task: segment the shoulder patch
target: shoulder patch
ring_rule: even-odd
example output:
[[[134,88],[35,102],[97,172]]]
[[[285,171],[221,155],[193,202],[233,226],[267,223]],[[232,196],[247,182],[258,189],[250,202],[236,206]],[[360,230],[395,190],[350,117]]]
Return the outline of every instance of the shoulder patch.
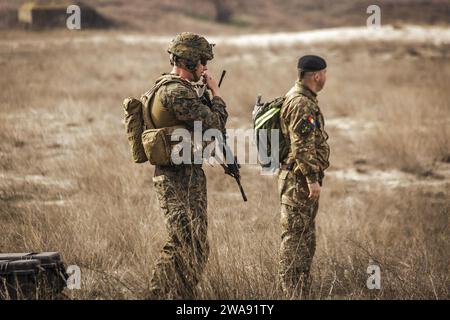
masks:
[[[315,129],[317,125],[316,121],[312,115],[306,115],[306,116],[302,118],[297,127],[296,130],[302,137],[306,137]]]

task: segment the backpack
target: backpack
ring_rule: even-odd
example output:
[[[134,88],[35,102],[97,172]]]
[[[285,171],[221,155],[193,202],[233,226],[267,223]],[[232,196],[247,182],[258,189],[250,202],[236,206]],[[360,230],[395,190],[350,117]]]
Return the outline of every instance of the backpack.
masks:
[[[132,97],[128,97],[123,101],[124,115],[124,121],[127,133],[128,140],[132,154],[132,158],[135,163],[142,163],[148,161],[148,159],[143,148],[141,136],[144,130],[143,122],[142,107],[143,107],[141,101],[137,99]]]
[[[254,132],[254,136],[257,147],[258,155],[258,160],[262,168],[267,170],[274,171],[278,169],[280,161],[287,157],[289,150],[289,146],[281,131],[280,122],[280,110],[286,99],[285,96],[275,98],[274,100],[265,103],[261,103],[261,96],[258,97],[256,104],[252,113],[252,120]],[[278,139],[278,148],[276,148],[276,143],[271,139]]]
[[[151,118],[151,111],[152,99],[157,91],[160,87],[171,82],[183,82],[180,79],[172,77],[164,77],[157,81],[153,87],[142,96],[140,100],[132,97],[128,97],[123,101],[124,115],[124,121],[127,133],[128,140],[132,154],[132,158],[135,163],[143,163],[148,161],[153,165],[171,165],[171,160],[172,142],[170,137],[174,130],[184,126],[174,126],[170,127],[156,128]]]

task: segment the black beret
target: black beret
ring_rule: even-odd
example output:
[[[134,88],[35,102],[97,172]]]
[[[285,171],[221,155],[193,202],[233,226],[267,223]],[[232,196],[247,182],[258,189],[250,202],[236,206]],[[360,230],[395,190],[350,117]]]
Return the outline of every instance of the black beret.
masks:
[[[312,55],[306,55],[301,57],[298,61],[297,68],[305,72],[314,72],[322,70],[326,68],[327,66],[326,61],[322,58],[318,56]]]

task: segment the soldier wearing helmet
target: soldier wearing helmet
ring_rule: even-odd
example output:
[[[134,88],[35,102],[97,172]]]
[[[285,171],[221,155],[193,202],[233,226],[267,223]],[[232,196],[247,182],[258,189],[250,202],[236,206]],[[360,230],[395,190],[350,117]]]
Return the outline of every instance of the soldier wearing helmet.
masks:
[[[206,67],[207,61],[214,59],[212,48],[215,45],[209,43],[204,37],[188,32],[184,32],[175,37],[171,42],[167,51],[170,53],[171,64],[176,66],[177,62],[184,64],[186,70],[190,71],[193,75],[193,79],[195,82],[201,79],[196,71],[197,63],[199,62]]]
[[[150,298],[157,299],[191,299],[196,297],[195,288],[206,265],[209,253],[209,249],[207,237],[207,195],[205,175],[200,164],[178,164],[180,165],[156,166],[153,181],[160,206],[164,215],[168,238],[162,250],[152,274],[150,286]],[[170,62],[173,67],[171,73],[165,74],[156,81],[158,82],[165,78],[171,80],[158,89],[151,104],[151,118],[157,128],[182,125],[193,132],[194,126],[194,121],[202,121],[202,131],[212,128],[223,131],[228,116],[225,103],[221,98],[217,83],[207,72],[207,62],[213,59],[212,45],[203,37],[189,32],[185,32],[176,36],[169,44]],[[204,104],[198,96],[193,83],[199,81],[202,77],[213,95],[211,108]]]

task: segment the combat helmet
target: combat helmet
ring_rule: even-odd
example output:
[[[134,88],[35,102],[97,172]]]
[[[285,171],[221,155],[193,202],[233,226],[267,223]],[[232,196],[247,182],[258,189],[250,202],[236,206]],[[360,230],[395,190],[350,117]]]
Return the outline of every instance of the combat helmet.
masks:
[[[214,56],[212,48],[215,44],[210,44],[205,38],[196,34],[189,32],[184,32],[177,35],[170,43],[167,51],[177,57],[188,60],[190,62],[196,65],[199,60],[203,59],[208,60],[212,60]]]

